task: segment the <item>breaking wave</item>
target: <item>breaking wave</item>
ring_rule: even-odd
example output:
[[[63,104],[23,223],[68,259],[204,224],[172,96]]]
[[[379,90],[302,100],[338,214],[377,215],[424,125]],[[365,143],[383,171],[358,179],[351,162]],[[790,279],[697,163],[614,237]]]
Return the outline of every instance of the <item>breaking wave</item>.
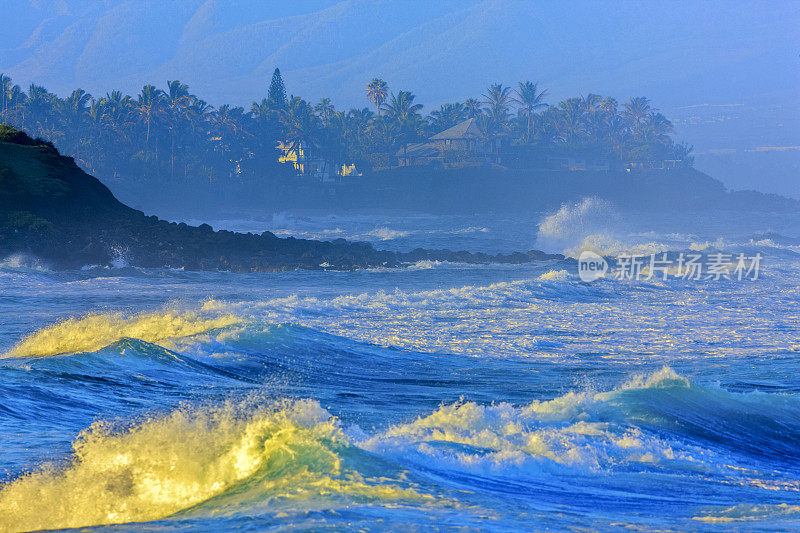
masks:
[[[361,502],[409,501],[420,503],[434,498],[390,480],[384,475],[366,476],[357,469],[352,447],[342,432],[339,422],[313,400],[283,401],[273,406],[250,409],[243,405],[230,405],[216,409],[179,409],[165,416],[152,418],[120,430],[99,421],[81,433],[74,443],[72,456],[67,465],[47,467],[23,476],[0,488],[0,530],[31,530],[113,524],[161,519],[213,499],[215,515],[253,504],[271,504],[275,509],[301,501],[323,500],[325,508]]]
[[[203,316],[196,313],[183,313],[175,311],[160,311],[127,317],[119,313],[101,314],[90,314],[80,318],[72,318],[37,331],[23,339],[8,351],[3,357],[39,357],[70,353],[95,351],[123,338],[133,338],[152,343],[174,338],[185,337],[234,324],[241,320],[232,316]]]
[[[592,235],[608,235],[612,233],[618,218],[618,214],[609,202],[595,197],[589,197],[573,204],[565,204],[555,213],[544,218],[539,225],[537,240],[537,245],[546,250],[562,252],[579,245],[583,240]]]

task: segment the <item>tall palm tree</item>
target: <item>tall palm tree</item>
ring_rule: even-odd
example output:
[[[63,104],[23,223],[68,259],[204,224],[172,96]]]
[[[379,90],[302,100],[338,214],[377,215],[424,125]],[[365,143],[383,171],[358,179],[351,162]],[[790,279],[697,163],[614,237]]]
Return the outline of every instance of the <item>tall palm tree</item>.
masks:
[[[384,80],[377,78],[373,78],[368,84],[366,89],[367,97],[376,107],[378,116],[380,116],[381,107],[387,99],[388,89],[388,85]]]
[[[559,103],[558,107],[559,115],[557,127],[559,136],[563,142],[574,147],[578,144],[585,131],[585,106],[582,98],[578,97],[565,100]]]
[[[509,128],[509,110],[511,99],[511,89],[498,83],[490,86],[485,94],[482,95],[484,104],[487,106],[489,120],[483,121],[484,134],[491,138],[497,155],[499,154],[500,146],[496,140],[503,137],[507,132]]]
[[[497,134],[504,133],[507,128],[509,120],[509,110],[511,99],[511,91],[510,87],[504,87],[500,84],[494,84],[489,87],[486,93],[482,95],[484,99],[484,103],[487,107],[488,112],[492,119]]]
[[[440,106],[440,109],[431,112],[428,120],[432,131],[437,132],[443,131],[455,125],[464,120],[465,114],[464,104],[460,103],[448,103]]]
[[[130,139],[129,127],[135,103],[129,95],[123,95],[121,91],[116,90],[106,94],[102,99],[102,113],[101,117],[103,126],[118,139]]]
[[[534,113],[538,110],[548,106],[544,102],[544,98],[550,94],[546,90],[538,91],[538,83],[527,81],[519,83],[514,101],[520,105],[522,114],[526,117],[527,126],[526,129],[526,140],[529,142],[533,135],[534,131]]]
[[[301,148],[307,157],[318,147],[319,127],[319,119],[315,114],[312,106],[299,97],[293,97],[289,102],[282,115],[281,120],[284,129],[285,139],[291,152],[299,156]]]
[[[346,117],[351,124],[350,128],[354,128],[358,130],[363,130],[369,123],[373,119],[374,115],[367,107],[360,109],[353,108],[348,111]]]
[[[76,160],[80,158],[80,140],[82,136],[82,129],[87,118],[88,105],[91,101],[91,95],[82,89],[75,89],[68,98],[63,101],[62,108],[62,116],[65,123],[65,134],[67,138],[72,140],[73,148],[73,153]]]
[[[347,156],[346,136],[347,121],[345,112],[334,112],[328,118],[320,132],[319,138],[319,148],[324,160],[332,165],[334,169],[338,168],[346,162]]]
[[[53,125],[55,96],[47,91],[44,87],[33,84],[29,86],[27,97],[25,100],[25,113],[29,118],[29,127],[34,131],[36,135],[42,137],[53,136],[51,129]]]
[[[368,137],[367,132],[374,118],[375,114],[365,107],[361,109],[352,108],[347,113],[345,117],[345,135],[349,152],[361,161],[365,159],[366,153],[368,151],[365,147],[368,141]]]
[[[319,103],[315,106],[315,110],[322,121],[323,125],[327,126],[331,116],[335,113],[335,109],[331,102],[330,98],[322,98]]]
[[[210,104],[199,98],[194,98],[188,107],[187,112],[187,117],[192,134],[196,137],[207,133],[207,127],[213,115],[214,109]]]
[[[169,131],[170,139],[170,178],[174,180],[176,138],[187,118],[187,109],[192,97],[189,92],[188,85],[184,84],[177,80],[172,80],[167,82],[167,90],[164,94],[167,127]]]
[[[651,108],[649,100],[645,97],[631,97],[624,105],[625,110],[624,115],[631,123],[633,127],[638,127],[639,125],[650,112],[655,110]]]
[[[159,119],[163,112],[163,91],[149,84],[144,86],[140,94],[136,103],[135,112],[139,119],[146,126],[146,134],[145,145],[149,151],[151,126],[154,121]]]
[[[583,105],[586,112],[591,112],[595,110],[602,105],[603,101],[602,97],[599,94],[590,93],[585,97],[583,97]]]
[[[674,133],[674,129],[673,125],[663,114],[656,112],[650,112],[642,122],[640,130],[640,138],[643,143],[654,143],[667,144],[671,141],[669,134]]]
[[[618,104],[617,100],[612,97],[606,97],[598,104],[598,108],[604,112],[609,118],[612,116],[617,114]]]
[[[476,118],[483,114],[482,103],[478,99],[474,98],[468,98],[464,103],[464,112],[466,118]]]
[[[215,150],[217,157],[216,163],[228,171],[229,176],[234,170],[241,171],[241,163],[245,156],[244,149],[246,140],[253,135],[247,129],[247,124],[250,117],[243,107],[224,105],[218,107],[211,115],[211,124],[214,130]]]
[[[10,92],[12,85],[12,79],[4,74],[0,73],[0,98],[2,101],[0,104],[0,121],[5,122],[8,120],[8,109],[10,97]]]
[[[9,117],[13,117],[13,121],[19,125],[20,129],[25,129],[25,115],[27,96],[20,86],[16,84],[10,87],[8,98],[9,101],[8,112]]]
[[[424,107],[420,104],[414,104],[415,95],[408,91],[400,91],[396,94],[392,93],[391,97],[388,104],[384,104],[384,109],[386,113],[386,117],[395,130],[398,142],[403,146],[405,153],[409,142],[419,137],[419,133],[423,126],[420,110]]]
[[[278,113],[278,110],[270,100],[265,98],[260,102],[253,101],[251,105],[250,114],[259,123],[263,122],[265,123],[276,117]]]

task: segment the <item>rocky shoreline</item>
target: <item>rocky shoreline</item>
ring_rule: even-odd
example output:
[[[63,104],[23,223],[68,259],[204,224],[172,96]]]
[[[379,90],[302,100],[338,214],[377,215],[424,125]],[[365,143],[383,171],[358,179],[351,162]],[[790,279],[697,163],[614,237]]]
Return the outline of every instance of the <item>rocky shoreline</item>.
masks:
[[[216,231],[206,224],[195,226],[167,221],[146,215],[119,202],[107,187],[81,170],[71,158],[61,156],[50,144],[6,127],[0,134],[0,258],[19,253],[35,256],[54,269],[76,269],[88,265],[106,265],[121,261],[128,265],[147,268],[171,267],[192,270],[224,270],[236,272],[259,272],[298,269],[324,269],[347,270],[371,267],[396,267],[423,260],[432,260],[471,263],[520,263],[564,257],[533,250],[529,252],[493,255],[460,251],[419,249],[406,253],[377,250],[371,244],[344,240],[322,241],[278,237],[270,232],[258,234]]]

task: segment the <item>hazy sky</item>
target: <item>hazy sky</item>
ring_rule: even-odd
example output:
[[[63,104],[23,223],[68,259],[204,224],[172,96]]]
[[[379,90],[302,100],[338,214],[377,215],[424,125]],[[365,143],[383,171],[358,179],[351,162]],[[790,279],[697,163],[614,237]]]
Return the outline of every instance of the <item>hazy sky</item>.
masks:
[[[800,86],[800,0],[738,1],[539,2],[518,0],[396,1],[369,0],[268,2],[252,0],[0,0],[7,21],[0,35],[0,69],[22,86],[35,82],[63,95],[79,86],[98,96],[116,87],[132,93],[148,82],[163,86],[167,79],[179,79],[212,104],[227,102],[244,105],[264,96],[273,68],[281,67],[289,92],[313,100],[328,96],[340,107],[365,106],[364,86],[374,75],[386,79],[392,90],[409,89],[430,109],[440,103],[479,95],[490,82],[513,84],[521,80],[539,81],[557,99],[591,92],[609,94],[623,100],[632,95],[647,95],[678,124],[680,137],[696,145],[700,167],[708,163],[730,185],[800,195],[800,150],[783,150],[770,178],[756,177],[735,158],[765,158],[758,148],[800,146],[800,111],[797,98]]]

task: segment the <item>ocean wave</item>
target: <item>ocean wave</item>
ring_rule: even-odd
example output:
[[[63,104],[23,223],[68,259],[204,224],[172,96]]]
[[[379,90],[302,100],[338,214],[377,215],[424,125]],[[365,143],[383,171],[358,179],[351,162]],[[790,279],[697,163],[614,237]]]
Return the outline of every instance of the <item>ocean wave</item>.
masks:
[[[241,320],[231,315],[213,316],[203,315],[193,312],[160,311],[127,316],[120,313],[89,314],[80,318],[71,318],[39,330],[22,339],[1,357],[41,357],[69,353],[93,352],[124,338],[133,338],[152,343],[194,335],[237,323]]]
[[[457,468],[483,474],[528,475],[534,471],[560,466],[589,471],[620,468],[621,464],[638,463],[649,466],[667,461],[673,467],[678,462],[694,462],[691,454],[680,451],[670,442],[652,435],[633,425],[625,425],[606,420],[596,414],[619,391],[607,393],[572,392],[549,401],[535,401],[519,407],[504,402],[486,406],[464,400],[440,406],[437,410],[410,423],[398,425],[359,444],[367,450],[395,456],[409,453],[431,466]],[[667,367],[648,377],[623,385],[618,391],[638,388],[688,387],[690,382]]]
[[[321,499],[323,509],[363,502],[431,502],[434,498],[399,480],[390,480],[388,471],[364,473],[358,469],[353,447],[342,432],[339,422],[313,400],[283,401],[267,407],[233,404],[214,409],[181,408],[165,416],[151,418],[123,429],[101,422],[93,424],[75,440],[71,460],[64,466],[50,466],[22,476],[0,487],[0,530],[27,530],[90,526],[162,519],[214,499],[213,511],[216,516],[253,504],[268,505],[277,510],[303,501],[305,505]]]
[[[595,302],[608,300],[614,294],[605,283],[586,285],[563,277],[559,279],[530,279],[421,291],[385,290],[325,298],[296,294],[260,301],[235,303],[215,300],[204,302],[203,311],[251,317],[266,323],[291,323],[361,342],[422,352],[441,352],[481,357],[497,355],[519,355],[542,351],[553,352],[562,345],[563,338],[550,336],[548,326],[553,321],[547,316],[555,311],[550,302]]]
[[[752,464],[752,456],[783,454],[792,458],[799,451],[796,441],[800,433],[800,420],[791,413],[800,406],[797,398],[773,398],[765,394],[736,394],[699,387],[667,366],[659,371],[632,379],[608,392],[571,392],[551,400],[536,400],[520,407],[505,402],[486,405],[464,400],[442,405],[435,411],[411,422],[394,426],[359,443],[365,449],[404,461],[424,464],[427,468],[463,470],[475,474],[530,478],[538,473],[567,470],[588,474],[611,471],[642,472],[657,470],[668,472],[702,472],[724,483],[758,487],[771,490],[800,490],[797,479],[776,477],[773,472],[744,471],[735,463]]]
[[[705,509],[703,514],[693,517],[694,520],[702,522],[712,523],[748,522],[765,520],[788,519],[800,519],[800,506],[782,503],[780,504],[743,504],[727,507],[721,507]]]
[[[560,269],[562,270],[551,270],[539,276],[537,279],[541,281],[565,281],[573,279],[573,275],[566,270]]]
[[[589,235],[598,234],[610,234],[618,219],[618,214],[609,202],[595,197],[587,197],[576,203],[562,205],[558,211],[542,219],[538,226],[537,245],[544,249],[559,251],[570,249],[577,245]]]
[[[375,429],[345,426],[314,400],[263,400],[260,395],[218,406],[190,406],[128,422],[96,422],[74,440],[72,454],[65,463],[44,466],[0,485],[0,531],[102,525],[171,518],[219,517],[320,509],[350,509],[361,504],[427,508],[469,508],[474,494],[508,490],[508,481],[545,488],[554,475],[568,475],[583,486],[601,486],[605,492],[618,476],[652,491],[653,476],[691,476],[712,487],[740,487],[777,494],[800,490],[796,476],[781,471],[776,465],[791,466],[800,440],[800,399],[787,395],[731,392],[700,386],[667,366],[657,371],[630,377],[614,388],[574,390],[553,398],[517,403],[462,400],[447,402],[408,421],[387,420]],[[689,508],[697,521],[712,522],[793,517],[797,512],[791,505]],[[758,461],[760,448],[765,456],[784,455],[786,462]],[[299,333],[291,326],[282,332]],[[474,482],[468,492],[459,489]]]
[[[397,230],[386,227],[378,227],[364,234],[364,236],[368,236],[381,241],[392,240],[408,236],[416,232],[409,230]]]

